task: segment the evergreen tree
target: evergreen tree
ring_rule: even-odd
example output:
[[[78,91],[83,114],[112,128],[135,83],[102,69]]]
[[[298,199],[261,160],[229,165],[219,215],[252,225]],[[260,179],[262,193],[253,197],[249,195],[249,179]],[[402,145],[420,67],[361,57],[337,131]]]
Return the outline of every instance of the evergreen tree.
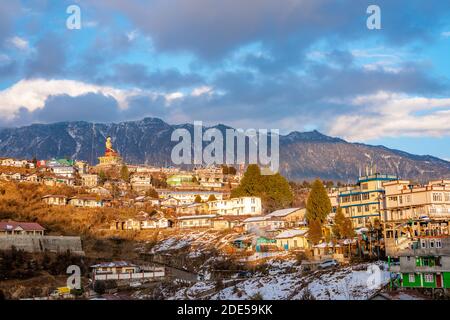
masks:
[[[278,173],[273,175],[262,175],[258,166],[254,164],[248,166],[247,170],[244,175],[239,186],[231,192],[231,197],[256,196],[261,198],[264,206],[269,211],[287,207],[293,204],[293,196],[290,185],[286,179]]]
[[[341,239],[342,238],[343,230],[345,222],[346,219],[344,215],[341,207],[338,207],[335,214],[334,223],[332,230],[334,234],[337,239]]]
[[[99,172],[98,176],[99,184],[102,185],[106,182],[107,178],[107,175],[106,174],[103,170]]]
[[[197,203],[201,203],[202,201],[202,199],[200,195],[196,195],[194,202]]]
[[[354,237],[355,235],[354,229],[353,228],[351,219],[348,217],[346,217],[343,224],[341,231],[341,237],[346,239],[350,239]]]
[[[314,220],[319,220],[322,224],[326,219],[326,218],[332,209],[331,203],[325,188],[320,180],[315,180],[312,186],[312,188],[307,200],[306,209],[306,218],[308,222]]]
[[[121,174],[121,179],[125,181],[125,182],[129,182],[130,178],[130,176],[128,168],[126,165],[123,165],[121,169],[120,176]]]
[[[320,242],[322,239],[322,228],[321,221],[318,219],[316,219],[311,221],[310,220],[309,225],[308,238],[311,243],[315,245],[316,244],[320,243]]]
[[[212,201],[216,201],[217,199],[214,194],[211,194],[208,199],[207,201],[209,202]]]

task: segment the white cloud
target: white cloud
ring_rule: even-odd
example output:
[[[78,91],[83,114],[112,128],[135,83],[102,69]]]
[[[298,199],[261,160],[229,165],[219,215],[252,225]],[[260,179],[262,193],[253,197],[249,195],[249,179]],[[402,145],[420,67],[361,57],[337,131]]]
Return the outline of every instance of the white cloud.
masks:
[[[9,39],[8,41],[10,44],[18,49],[23,50],[28,50],[29,48],[29,42],[21,37],[16,36],[14,37]]]
[[[206,94],[211,94],[212,92],[212,88],[208,86],[202,86],[200,87],[194,88],[191,94],[192,96],[197,97]]]
[[[444,37],[450,37],[450,31],[445,31],[447,32],[443,32],[440,34]]]
[[[133,30],[133,31],[127,33],[126,35],[128,39],[129,43],[130,42],[134,41],[137,37],[138,36],[138,32],[137,30]]]
[[[450,135],[450,98],[431,98],[412,96],[388,92],[380,92],[373,95],[359,96],[347,101],[342,101],[361,109],[351,114],[336,117],[327,132],[332,135],[339,136],[351,141],[362,141],[384,137],[415,136],[430,136],[437,137]]]
[[[117,101],[120,108],[127,109],[129,99],[136,96],[147,96],[154,98],[163,95],[168,102],[177,97],[173,94],[165,95],[164,93],[160,93],[145,91],[138,89],[122,89],[106,86],[102,86],[71,80],[56,80],[34,79],[20,81],[8,88],[0,91],[0,110],[3,120],[12,120],[16,112],[23,107],[30,111],[44,107],[48,97],[52,96],[65,94],[74,97],[91,93],[101,94],[112,97]]]

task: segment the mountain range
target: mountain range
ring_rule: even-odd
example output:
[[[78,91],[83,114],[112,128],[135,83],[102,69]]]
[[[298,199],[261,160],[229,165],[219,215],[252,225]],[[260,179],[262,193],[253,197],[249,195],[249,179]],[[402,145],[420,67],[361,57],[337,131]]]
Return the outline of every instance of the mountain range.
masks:
[[[158,118],[146,118],[142,120],[117,123],[91,123],[82,121],[47,124],[37,124],[21,127],[0,129],[0,157],[6,157],[47,159],[66,157],[88,161],[94,165],[97,161],[97,157],[103,155],[105,148],[105,139],[108,135],[112,137],[114,147],[121,155],[127,163],[167,166],[172,165],[171,158],[172,148],[179,142],[171,142],[171,135],[174,129],[184,128],[193,133],[193,124],[171,125]],[[450,178],[450,162],[428,155],[415,155],[381,146],[375,146],[358,143],[350,143],[339,138],[330,137],[316,131],[310,132],[294,132],[280,136],[280,173],[292,180],[308,180],[316,178],[346,182],[352,182],[357,178],[361,169],[369,165],[375,165],[378,172],[397,175],[401,178],[423,182],[433,179]],[[220,124],[214,127],[223,132],[230,127]]]

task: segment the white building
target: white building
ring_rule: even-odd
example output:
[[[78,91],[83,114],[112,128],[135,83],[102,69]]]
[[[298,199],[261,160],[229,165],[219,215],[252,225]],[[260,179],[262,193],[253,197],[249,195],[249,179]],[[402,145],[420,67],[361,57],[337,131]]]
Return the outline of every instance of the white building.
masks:
[[[145,174],[133,174],[130,179],[130,183],[134,190],[140,191],[145,190],[151,189],[152,187],[152,179],[151,175]]]
[[[262,215],[262,209],[261,198],[257,197],[241,197],[227,200],[220,200],[208,202],[210,214],[229,215]]]
[[[195,215],[191,216],[184,216],[178,217],[178,227],[181,228],[211,228],[213,225],[213,219],[217,216],[215,215]]]
[[[212,194],[217,200],[221,200],[224,198],[224,194],[220,192],[210,191],[184,191],[162,190],[157,190],[158,194],[159,194],[160,198],[164,199],[169,198],[173,198],[179,201],[179,204],[189,204],[194,203],[197,196],[201,196],[200,197],[203,202],[209,201],[208,200]]]
[[[52,167],[52,171],[58,176],[70,178],[73,178],[74,176],[75,170],[73,167],[69,166],[54,166],[56,167]]]

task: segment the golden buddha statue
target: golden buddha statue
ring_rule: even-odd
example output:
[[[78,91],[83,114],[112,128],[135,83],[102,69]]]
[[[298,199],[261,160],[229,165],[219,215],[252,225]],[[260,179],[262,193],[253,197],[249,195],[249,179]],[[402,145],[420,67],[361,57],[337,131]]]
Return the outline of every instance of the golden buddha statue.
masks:
[[[108,136],[106,140],[105,147],[106,145],[106,153],[111,153],[115,154],[116,153],[114,149],[112,147],[112,140],[110,136]]]

